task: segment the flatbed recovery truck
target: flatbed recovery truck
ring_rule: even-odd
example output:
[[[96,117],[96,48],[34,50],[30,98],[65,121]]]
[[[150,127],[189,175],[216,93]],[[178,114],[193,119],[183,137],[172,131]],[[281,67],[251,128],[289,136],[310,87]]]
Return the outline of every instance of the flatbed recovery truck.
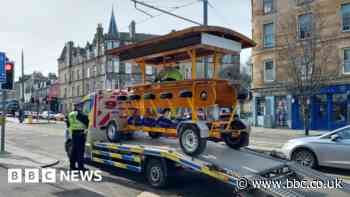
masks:
[[[132,139],[121,143],[115,143],[97,142],[93,144],[89,144],[87,149],[91,160],[98,166],[102,164],[117,168],[120,168],[139,173],[144,173],[147,180],[150,185],[157,188],[162,188],[166,186],[170,178],[175,175],[175,167],[180,167],[194,171],[214,178],[232,186],[237,193],[243,192],[258,191],[263,196],[289,197],[328,196],[346,197],[350,196],[350,187],[347,183],[342,183],[342,188],[327,188],[321,189],[311,188],[307,189],[295,188],[287,188],[287,180],[306,180],[310,183],[311,180],[317,180],[325,183],[335,181],[337,177],[328,176],[314,170],[303,167],[298,164],[275,158],[246,149],[237,150],[231,149],[221,144],[212,142],[208,143],[207,148],[203,154],[193,157],[184,154],[176,140],[167,138],[149,139],[146,135],[137,133]],[[259,188],[253,185],[261,183]],[[269,183],[273,183],[270,185],[265,185]]]

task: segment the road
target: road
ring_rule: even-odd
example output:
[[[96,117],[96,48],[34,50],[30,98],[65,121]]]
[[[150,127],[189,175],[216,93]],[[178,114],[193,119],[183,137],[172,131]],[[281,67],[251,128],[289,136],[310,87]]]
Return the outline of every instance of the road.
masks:
[[[192,173],[183,173],[173,181],[170,187],[166,190],[156,190],[149,187],[142,176],[121,170],[114,170],[106,169],[103,173],[103,181],[99,183],[81,182],[70,184],[65,183],[47,184],[34,184],[28,185],[8,184],[6,178],[6,166],[0,166],[0,191],[4,191],[0,196],[21,196],[24,194],[31,194],[28,196],[77,196],[78,193],[82,196],[117,196],[134,197],[163,196],[167,197],[184,196],[201,196],[205,197],[220,196],[233,196],[233,189],[222,183],[208,177],[196,174],[194,177]],[[59,160],[61,162],[55,167],[58,169],[68,169],[68,163],[63,146],[64,140],[63,136],[64,124],[60,123],[54,124],[19,124],[16,122],[8,121],[6,126],[7,144],[8,147],[17,147],[41,155]],[[252,136],[252,141],[257,144],[262,143],[262,144],[271,143],[271,139],[265,136],[261,137],[262,134],[258,134]],[[350,175],[342,171],[331,169],[326,169],[326,172],[331,174]],[[281,140],[275,137],[273,141],[286,140],[283,136]],[[88,166],[92,169],[95,167]]]

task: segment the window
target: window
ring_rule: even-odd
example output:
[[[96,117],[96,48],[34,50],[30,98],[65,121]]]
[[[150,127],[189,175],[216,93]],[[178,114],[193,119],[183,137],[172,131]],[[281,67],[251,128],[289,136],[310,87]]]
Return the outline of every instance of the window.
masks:
[[[340,139],[345,140],[350,140],[350,129],[349,128],[345,128],[347,129],[344,129],[340,131],[337,133],[340,138]]]
[[[273,47],[274,45],[274,24],[272,23],[268,23],[270,24],[264,24],[263,30],[264,32],[263,40],[264,44],[264,47]]]
[[[77,70],[77,74],[76,72],[77,76],[77,80],[81,79],[80,78],[80,70]]]
[[[89,93],[90,93],[90,87],[88,83],[86,85],[86,92]]]
[[[257,105],[256,103],[257,108],[256,110],[257,116],[264,116],[265,114],[265,98],[261,97],[257,97],[256,101]]]
[[[153,73],[152,67],[150,66],[146,66],[146,74],[148,75],[152,75]]]
[[[129,62],[128,64],[127,62],[126,67],[125,73],[130,74],[132,73],[132,66]]]
[[[304,80],[311,79],[313,72],[313,61],[308,57],[310,56],[304,55],[296,60],[298,64],[298,75],[300,75],[300,79]]]
[[[298,28],[299,38],[302,39],[309,38],[311,36],[312,30],[312,14],[303,14],[305,15],[300,15],[298,18]]]
[[[86,77],[89,78],[90,78],[90,68],[88,66],[86,73]]]
[[[350,31],[350,4],[343,4],[341,7],[342,23],[342,30],[345,31]]]
[[[97,65],[93,66],[93,70],[92,73],[93,71],[92,76],[94,77],[98,75],[96,75],[97,73],[97,66],[95,66]]]
[[[107,49],[112,49],[113,47],[113,41],[107,41]]]
[[[344,49],[344,58],[343,62],[344,60],[343,66],[344,64],[343,69],[343,73],[347,73],[346,74],[350,73],[350,48],[346,49]]]
[[[343,94],[333,94],[332,97],[332,118],[333,122],[338,123],[345,122],[347,119],[347,94],[345,93],[341,93]]]
[[[86,114],[90,113],[92,109],[93,105],[93,103],[91,99],[88,100],[83,103],[83,110],[82,111]]]
[[[273,12],[273,8],[274,0],[263,0],[263,8],[264,14],[269,14]]]
[[[115,73],[119,73],[120,72],[119,59],[115,58],[113,58],[112,61],[112,65]]]
[[[264,80],[267,81],[274,81],[275,79],[275,71],[274,64],[273,60],[268,60],[264,62]]]
[[[75,89],[75,87],[73,85],[71,92],[71,96],[74,97]]]
[[[67,96],[67,88],[64,88],[64,98],[68,97]]]
[[[74,70],[71,71],[71,76],[70,80],[73,81],[74,81]]]
[[[77,89],[77,96],[80,96],[80,86],[78,84]]]
[[[300,6],[313,2],[313,0],[294,0],[296,1],[296,5],[299,6]]]

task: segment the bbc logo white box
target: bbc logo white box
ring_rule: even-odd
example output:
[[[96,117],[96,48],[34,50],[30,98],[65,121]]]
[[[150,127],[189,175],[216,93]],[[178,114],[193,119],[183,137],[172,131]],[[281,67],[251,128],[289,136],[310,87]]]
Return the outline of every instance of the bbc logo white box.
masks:
[[[56,169],[50,168],[43,168],[41,171],[42,183],[55,183],[56,181]]]
[[[8,183],[22,183],[22,169],[8,169]]]
[[[24,179],[26,183],[39,183],[39,178],[40,174],[39,173],[39,169],[25,169],[25,174]]]

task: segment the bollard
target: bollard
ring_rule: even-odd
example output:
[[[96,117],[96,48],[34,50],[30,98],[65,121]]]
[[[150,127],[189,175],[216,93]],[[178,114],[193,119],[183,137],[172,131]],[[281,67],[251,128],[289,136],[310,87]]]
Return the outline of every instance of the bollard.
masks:
[[[28,124],[32,124],[33,123],[33,119],[31,115],[29,115],[27,119],[28,119]]]

